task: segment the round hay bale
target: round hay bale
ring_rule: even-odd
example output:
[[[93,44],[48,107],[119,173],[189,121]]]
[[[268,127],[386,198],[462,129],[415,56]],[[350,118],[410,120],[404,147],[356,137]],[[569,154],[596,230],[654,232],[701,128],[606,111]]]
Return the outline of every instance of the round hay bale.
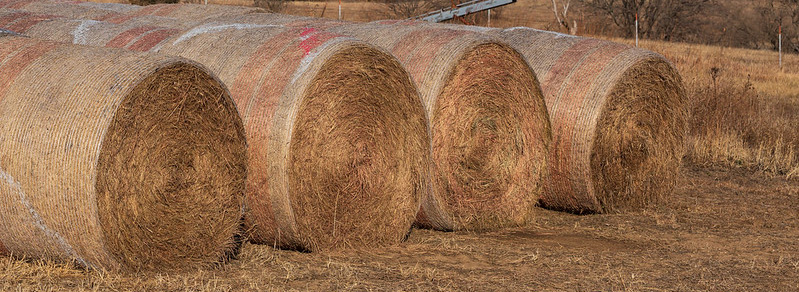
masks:
[[[250,143],[250,154],[246,222],[253,241],[282,247],[313,251],[365,246],[382,246],[403,241],[414,220],[423,193],[427,192],[430,163],[429,139],[424,112],[418,92],[406,70],[388,53],[353,39],[310,29],[239,23],[211,23],[175,33],[173,28],[104,23],[81,27],[77,22],[57,20],[37,24],[26,32],[31,36],[54,39],[79,35],[87,44],[149,50],[186,57],[206,65],[227,84],[243,118]],[[164,41],[158,31],[170,32],[170,37]]]
[[[244,127],[226,87],[206,70],[184,59],[97,48],[83,47],[26,38],[7,36],[0,40],[0,107],[0,196],[0,239],[6,250],[20,256],[74,262],[86,267],[113,270],[154,270],[194,268],[220,262],[233,251],[239,231],[246,177],[247,158]]]
[[[549,163],[551,177],[541,201],[543,207],[577,213],[597,213],[638,209],[649,203],[660,201],[673,190],[680,165],[687,122],[686,95],[680,75],[670,62],[656,53],[616,43],[524,28],[513,28],[491,32],[505,40],[525,56],[540,79],[552,122],[553,141]]]
[[[494,39],[478,33],[450,29],[424,22],[382,22],[359,24],[273,14],[250,14],[229,18],[225,21],[259,24],[275,24],[296,27],[309,27],[355,37],[391,51],[409,71],[420,90],[430,123],[434,166],[432,191],[424,198],[417,220],[418,226],[443,230],[484,230],[525,224],[530,220],[545,177],[546,161],[551,135],[545,104],[536,77],[521,55],[509,46]]]
[[[374,47],[352,39],[310,29],[248,24],[232,22],[207,24],[183,32],[160,46],[160,52],[188,57],[213,68],[230,87],[247,127],[251,154],[247,221],[253,241],[282,247],[314,251],[366,246],[376,247],[400,242],[405,238],[419,207],[421,195],[428,190],[429,144],[425,116],[418,93],[408,74],[392,56]]]

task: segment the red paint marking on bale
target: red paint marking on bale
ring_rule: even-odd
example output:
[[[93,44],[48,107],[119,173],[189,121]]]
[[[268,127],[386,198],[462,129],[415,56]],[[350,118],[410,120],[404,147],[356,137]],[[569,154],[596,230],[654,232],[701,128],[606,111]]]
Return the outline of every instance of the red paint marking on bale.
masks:
[[[143,26],[130,29],[118,35],[108,42],[105,46],[113,48],[125,48],[130,42],[144,34],[158,28],[154,26]]]
[[[131,45],[126,48],[134,51],[148,51],[156,45],[160,43],[166,39],[178,33],[180,31],[176,29],[162,29],[153,31],[147,33],[136,41]]]
[[[0,59],[8,59],[0,68],[0,100],[2,100],[5,95],[9,85],[13,82],[20,72],[26,68],[31,63],[43,55],[55,48],[57,44],[50,42],[37,42],[26,46],[17,42],[12,42],[9,47],[2,47],[16,50],[0,51]]]
[[[339,36],[339,35],[329,33],[320,31],[316,31],[312,28],[306,29],[301,32],[302,40],[298,46],[304,51],[302,57],[304,57],[321,45],[329,40]]]

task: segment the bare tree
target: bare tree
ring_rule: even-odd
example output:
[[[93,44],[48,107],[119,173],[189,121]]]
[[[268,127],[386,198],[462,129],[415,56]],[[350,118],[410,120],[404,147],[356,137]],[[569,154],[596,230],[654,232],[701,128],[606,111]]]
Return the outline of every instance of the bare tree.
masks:
[[[773,48],[777,48],[778,39],[776,35],[777,30],[781,25],[783,36],[783,47],[795,52],[799,52],[799,0],[769,0],[765,10],[763,10],[763,15],[766,20],[764,23],[766,36],[770,41]]]
[[[570,24],[568,14],[571,3],[571,0],[567,0],[562,5],[562,10],[558,11],[558,6],[559,6],[556,2],[556,0],[552,0],[552,10],[554,13],[555,19],[560,26],[564,29],[570,34],[575,35],[577,32],[577,21],[573,19]]]
[[[585,4],[606,15],[623,32],[624,36],[633,37],[635,30],[635,17],[639,15],[639,33],[642,37],[669,40],[673,40],[681,37],[685,34],[697,33],[701,20],[700,15],[710,8],[715,0],[580,0]]]
[[[275,13],[279,13],[283,11],[286,7],[287,1],[285,0],[254,0],[254,6],[266,9],[267,11]]]

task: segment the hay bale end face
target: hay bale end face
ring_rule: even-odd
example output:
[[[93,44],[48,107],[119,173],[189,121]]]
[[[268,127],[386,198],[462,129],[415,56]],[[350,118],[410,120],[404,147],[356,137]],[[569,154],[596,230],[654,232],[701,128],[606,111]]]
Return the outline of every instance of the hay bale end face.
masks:
[[[647,204],[659,202],[672,191],[680,164],[687,122],[686,98],[681,77],[674,67],[663,57],[651,52],[607,41],[570,36],[524,28],[514,28],[491,32],[500,36],[523,54],[541,80],[553,127],[553,141],[550,159],[550,180],[541,202],[544,207],[578,213],[599,213],[639,209]]]
[[[165,270],[189,268],[220,262],[233,250],[239,226],[246,175],[246,147],[244,129],[233,102],[224,86],[205,70],[183,59],[97,48],[81,47],[20,37],[0,37],[0,115],[0,194],[0,240],[8,251],[20,256],[72,261],[86,267],[114,270]]]

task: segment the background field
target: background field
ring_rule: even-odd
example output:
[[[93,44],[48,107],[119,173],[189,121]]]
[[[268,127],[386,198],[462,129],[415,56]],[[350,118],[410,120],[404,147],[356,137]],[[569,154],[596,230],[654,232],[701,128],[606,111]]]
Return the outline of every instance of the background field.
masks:
[[[540,210],[535,225],[490,233],[414,231],[406,243],[390,249],[307,254],[245,244],[239,259],[218,268],[175,274],[145,275],[110,275],[47,262],[0,258],[0,290],[126,290],[215,291],[308,289],[313,290],[346,289],[369,290],[474,290],[667,291],[799,291],[799,169],[799,61],[797,55],[786,55],[783,69],[777,67],[777,52],[660,41],[641,41],[641,46],[666,55],[683,74],[693,115],[683,171],[674,194],[664,205],[629,214],[579,216]],[[555,28],[547,1],[522,1],[505,8],[496,24],[503,26],[525,25],[540,28]],[[388,12],[381,3],[344,2],[344,19],[361,21],[384,18]],[[337,17],[337,1],[321,2],[289,2],[285,12],[309,16]],[[250,5],[247,1],[222,0],[226,3]],[[612,39],[632,44],[630,39]]]

